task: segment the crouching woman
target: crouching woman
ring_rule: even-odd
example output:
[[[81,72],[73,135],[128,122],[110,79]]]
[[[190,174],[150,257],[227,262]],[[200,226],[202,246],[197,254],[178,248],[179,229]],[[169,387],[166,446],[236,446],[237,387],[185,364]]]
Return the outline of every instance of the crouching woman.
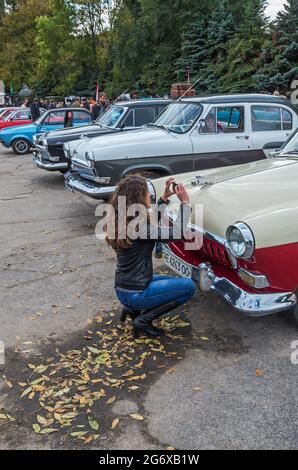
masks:
[[[164,331],[155,327],[151,323],[162,315],[167,313],[191,299],[195,292],[195,283],[190,279],[177,278],[172,276],[161,276],[153,275],[152,255],[156,242],[167,242],[181,239],[189,221],[191,211],[188,194],[183,184],[173,185],[173,178],[169,178],[166,182],[163,195],[158,202],[158,206],[166,207],[169,202],[169,197],[175,194],[181,202],[177,218],[171,227],[164,226],[151,214],[155,212],[150,209],[150,194],[147,187],[146,179],[137,175],[132,175],[121,181],[111,200],[111,209],[110,216],[115,220],[109,220],[105,229],[107,233],[107,242],[116,251],[117,263],[115,278],[115,292],[123,308],[120,321],[125,321],[128,314],[132,319],[135,337],[146,335],[150,337],[158,337],[163,335]],[[131,206],[142,208],[135,217],[129,216]],[[134,234],[130,236],[129,225],[137,218]],[[126,200],[126,207],[124,217],[119,202]],[[115,229],[112,237],[109,233],[109,228],[112,224]]]

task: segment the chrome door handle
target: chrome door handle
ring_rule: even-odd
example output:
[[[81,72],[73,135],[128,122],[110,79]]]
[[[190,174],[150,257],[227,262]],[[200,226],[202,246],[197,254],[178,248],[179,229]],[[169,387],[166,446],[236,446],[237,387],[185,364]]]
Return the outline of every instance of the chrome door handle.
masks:
[[[248,140],[249,138],[249,136],[236,136],[236,139],[241,140],[245,140],[243,139]]]

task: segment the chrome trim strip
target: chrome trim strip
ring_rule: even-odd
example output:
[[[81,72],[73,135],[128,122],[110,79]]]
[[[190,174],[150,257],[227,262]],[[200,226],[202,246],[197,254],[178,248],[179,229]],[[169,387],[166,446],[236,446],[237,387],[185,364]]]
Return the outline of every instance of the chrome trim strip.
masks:
[[[66,188],[71,190],[73,192],[77,191],[82,193],[92,198],[97,199],[108,199],[115,191],[117,187],[115,186],[97,187],[79,179],[69,172],[64,175]]]
[[[62,163],[52,163],[54,162],[45,163],[41,161],[35,156],[33,156],[32,160],[33,164],[41,169],[47,170],[50,171],[54,171],[58,170],[67,169],[68,168],[68,164],[64,162]]]
[[[247,292],[236,285],[226,278],[217,277],[214,272],[210,263],[202,263],[198,266],[192,266],[193,270],[193,278],[197,277],[197,280],[201,291],[206,292],[213,292],[221,297],[239,312],[248,316],[259,317],[266,316],[276,312],[287,310],[295,306],[297,302],[297,298],[295,294],[291,292],[279,293],[253,293]],[[164,249],[175,256],[167,245]]]

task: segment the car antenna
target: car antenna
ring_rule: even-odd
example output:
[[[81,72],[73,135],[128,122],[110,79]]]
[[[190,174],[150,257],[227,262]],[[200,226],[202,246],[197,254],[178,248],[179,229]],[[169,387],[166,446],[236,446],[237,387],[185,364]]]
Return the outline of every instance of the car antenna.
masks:
[[[129,88],[127,89],[123,92],[121,92],[121,94],[112,102],[114,103],[118,101],[118,100],[121,96],[126,94],[129,90]]]
[[[194,86],[204,78],[207,74],[206,73],[204,74],[191,85],[182,95],[178,100],[179,101],[181,101],[184,96],[193,88],[194,88]]]

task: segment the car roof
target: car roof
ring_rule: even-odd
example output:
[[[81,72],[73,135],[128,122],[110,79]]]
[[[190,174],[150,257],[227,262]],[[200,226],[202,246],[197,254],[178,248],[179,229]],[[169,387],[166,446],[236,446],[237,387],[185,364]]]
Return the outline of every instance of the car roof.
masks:
[[[88,109],[79,107],[73,108],[75,107],[67,107],[63,108],[57,108],[45,110],[48,112],[52,112],[63,111],[63,112],[70,111],[76,111],[85,112],[90,114],[90,111]]]
[[[162,104],[166,104],[165,105],[169,104],[174,100],[158,99],[142,99],[138,100],[135,100],[123,101],[115,103],[111,103],[114,105],[123,106],[133,107],[144,106],[154,106]]]
[[[290,107],[298,114],[298,108],[292,104],[289,100],[276,96],[264,94],[224,94],[222,95],[214,95],[198,97],[183,98],[181,101],[186,102],[202,103],[211,104],[217,103],[221,104],[234,103],[246,102],[253,103],[268,103],[288,105]]]

